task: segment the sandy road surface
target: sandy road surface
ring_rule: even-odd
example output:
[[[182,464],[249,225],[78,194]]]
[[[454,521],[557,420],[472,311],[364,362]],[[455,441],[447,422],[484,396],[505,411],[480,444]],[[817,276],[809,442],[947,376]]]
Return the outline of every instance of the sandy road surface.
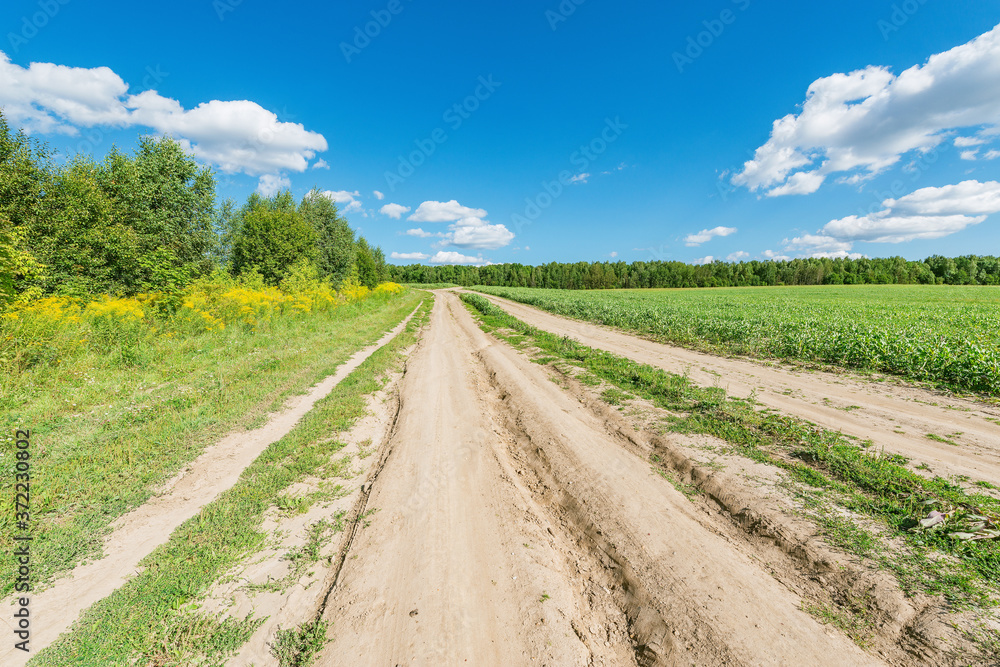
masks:
[[[734,396],[747,397],[756,391],[756,399],[763,405],[806,419],[829,429],[874,442],[877,447],[928,464],[935,475],[966,475],[972,480],[983,480],[995,483],[1000,479],[1000,422],[1000,409],[977,402],[948,396],[928,390],[860,380],[825,372],[792,371],[743,360],[720,357],[654,342],[607,327],[566,318],[503,298],[483,295],[521,321],[554,334],[568,336],[587,346],[603,350],[678,374],[688,373],[693,381],[705,386],[721,386]],[[928,434],[944,437],[955,445],[928,438]]]
[[[838,632],[819,623],[800,609],[801,599],[777,582],[762,564],[728,542],[668,481],[652,472],[647,462],[617,442],[600,419],[551,381],[548,371],[481,332],[453,292],[437,293],[429,331],[410,360],[400,390],[400,407],[368,500],[370,525],[358,531],[325,611],[333,639],[317,664],[641,665],[881,665]]]

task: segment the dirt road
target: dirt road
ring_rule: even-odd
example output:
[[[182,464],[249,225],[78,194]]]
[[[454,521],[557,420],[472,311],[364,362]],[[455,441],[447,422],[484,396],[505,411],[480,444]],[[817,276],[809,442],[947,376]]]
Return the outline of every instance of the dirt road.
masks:
[[[439,291],[426,335],[410,360],[400,388],[400,409],[373,475],[365,513],[371,524],[357,532],[325,611],[333,639],[317,664],[640,665],[700,665],[881,664],[844,636],[801,610],[801,599],[773,577],[766,566],[712,528],[712,522],[644,460],[619,442],[600,418],[550,380],[548,371],[482,333],[454,293]]]
[[[732,395],[744,398],[754,395],[761,404],[864,440],[870,440],[878,447],[930,466],[928,473],[941,476],[964,475],[973,481],[982,480],[995,483],[1000,477],[1000,409],[979,402],[948,396],[929,390],[861,380],[825,372],[782,369],[745,360],[725,358],[657,343],[607,327],[562,317],[504,298],[482,295],[520,320],[545,331],[572,338],[587,346],[606,351],[678,374],[688,373],[693,382],[706,386],[722,386]]]

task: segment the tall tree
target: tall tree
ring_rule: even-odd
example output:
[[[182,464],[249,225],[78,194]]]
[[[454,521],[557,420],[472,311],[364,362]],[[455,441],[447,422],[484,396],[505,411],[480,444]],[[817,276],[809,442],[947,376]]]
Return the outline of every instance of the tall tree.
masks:
[[[233,244],[231,271],[236,275],[255,268],[269,284],[276,285],[283,279],[294,264],[303,259],[314,261],[316,256],[316,232],[313,226],[299,213],[289,192],[285,191],[269,199],[252,196],[240,212],[239,230]]]
[[[334,285],[339,285],[353,270],[355,259],[355,236],[346,219],[339,215],[335,202],[315,187],[303,199],[299,206],[299,212],[314,229],[316,233],[316,265],[322,277],[329,278]]]

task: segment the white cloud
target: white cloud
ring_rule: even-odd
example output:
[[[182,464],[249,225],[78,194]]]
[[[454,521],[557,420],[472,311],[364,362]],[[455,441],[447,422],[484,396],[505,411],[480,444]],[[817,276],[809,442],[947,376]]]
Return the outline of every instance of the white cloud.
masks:
[[[380,208],[380,213],[394,219],[400,219],[402,215],[410,211],[412,208],[393,203],[389,203]]]
[[[480,218],[485,218],[487,214],[486,210],[469,208],[461,205],[454,199],[448,202],[426,201],[422,203],[414,214],[410,216],[409,220],[417,222],[452,222],[471,217]]]
[[[428,232],[427,232],[419,228],[414,229],[410,229],[405,232],[406,235],[412,236],[420,238],[430,238],[438,235]]]
[[[973,161],[977,159],[978,150],[968,150],[960,152],[960,157],[962,160]]]
[[[859,259],[865,256],[860,253],[853,253],[846,251],[837,251],[835,252],[822,252],[814,253],[809,257],[814,258],[843,259]]]
[[[362,210],[363,206],[360,200],[360,195],[359,191],[349,192],[351,191],[325,191],[322,193],[339,205],[342,213],[348,213]]]
[[[426,254],[417,252],[411,253],[405,253],[391,252],[390,258],[395,260],[422,261],[429,259],[430,256]]]
[[[716,259],[710,255],[703,258],[696,259],[691,262],[695,265],[705,265],[713,263]]]
[[[272,197],[282,190],[291,187],[291,181],[286,177],[279,175],[272,175],[266,174],[261,176],[256,191],[264,197]]]
[[[999,26],[968,43],[930,57],[924,65],[916,65],[896,76],[885,68],[872,66],[849,74],[837,74],[812,82],[799,115],[791,114],[775,121],[769,140],[756,151],[754,156],[731,181],[755,191],[765,188],[772,196],[814,192],[828,175],[839,173],[876,174],[896,164],[902,156],[913,151],[929,151],[948,139],[950,130],[984,127],[977,136],[985,141],[1000,132],[1000,30]],[[959,144],[972,145],[969,139],[959,139]]]
[[[766,250],[761,254],[765,259],[773,261],[787,261],[791,259],[791,257],[771,250]]]
[[[726,260],[730,262],[736,262],[744,260],[750,257],[750,254],[744,251],[738,251],[728,255]]]
[[[1000,212],[1000,182],[992,181],[983,183],[972,180],[948,186],[923,188],[899,199],[888,199],[883,202],[884,210],[863,216],[851,216],[830,222],[823,227],[822,233],[845,243],[859,241],[883,243],[899,243],[919,239],[936,239],[958,232],[984,221],[988,215]]]
[[[954,145],[958,148],[979,146],[986,142],[982,137],[975,137],[959,136],[954,139]]]
[[[612,258],[617,258],[618,254],[618,252],[617,251],[613,251],[608,255]]]
[[[432,257],[430,261],[435,264],[449,264],[470,265],[477,264],[481,265],[485,263],[481,256],[477,257],[466,256],[454,251],[439,251]]]
[[[591,175],[590,173],[581,173],[570,178],[569,182],[574,184],[579,183],[587,183]]]
[[[382,192],[376,190],[372,192],[378,201],[384,200],[385,196]]]
[[[712,229],[705,229],[695,234],[691,234],[684,238],[687,246],[691,247],[695,247],[707,242],[716,237],[724,237],[734,234],[739,230],[732,228],[719,226]]]
[[[279,121],[275,114],[250,101],[208,101],[186,111],[179,102],[151,90],[130,95],[128,85],[108,67],[77,68],[49,63],[33,63],[26,68],[13,64],[8,55],[0,50],[0,106],[10,122],[32,132],[78,135],[80,127],[104,126],[119,127],[146,127],[175,138],[200,159],[215,165],[225,172],[243,172],[249,175],[275,174],[281,171],[304,172],[317,152],[328,150],[327,140],[320,134],[306,130],[301,124]]]
[[[466,207],[453,200],[447,202],[429,201],[423,202],[408,220],[422,222],[451,222],[446,233],[440,234],[442,240],[438,245],[442,246],[451,245],[459,248],[476,249],[496,249],[508,245],[516,236],[502,224],[493,224],[484,219],[487,215],[487,210]]]
[[[787,195],[802,195],[811,194],[817,191],[825,180],[825,176],[817,172],[798,172],[790,177],[785,184],[772,189],[767,192],[766,196],[771,197]],[[860,182],[864,177],[856,174],[851,177],[843,179],[845,183],[854,184]]]
[[[988,160],[992,160],[1000,157],[1000,150],[991,150],[984,155],[982,159]]]
[[[311,169],[324,169],[329,170],[330,166],[324,159],[320,159],[312,165]]]
[[[449,244],[460,248],[477,249],[496,249],[506,246],[514,239],[515,235],[502,224],[492,224],[477,217],[469,217],[460,220],[449,226],[449,231],[444,237],[442,244]]]
[[[853,248],[853,241],[845,241],[831,236],[806,234],[792,239],[785,239],[782,243],[784,252],[797,252],[811,255],[815,254],[847,252]]]

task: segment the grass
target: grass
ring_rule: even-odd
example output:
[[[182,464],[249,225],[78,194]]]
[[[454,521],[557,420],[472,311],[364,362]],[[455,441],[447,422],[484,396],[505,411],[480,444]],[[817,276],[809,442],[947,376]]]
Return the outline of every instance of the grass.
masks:
[[[876,558],[880,565],[895,572],[904,591],[942,595],[954,609],[990,609],[995,603],[1000,577],[1000,539],[968,540],[959,536],[983,522],[996,528],[1000,522],[1000,501],[992,497],[964,491],[956,482],[939,477],[928,479],[908,470],[902,457],[887,455],[804,421],[755,408],[751,402],[727,397],[722,389],[698,387],[683,377],[585,346],[526,325],[482,297],[467,294],[462,297],[477,313],[480,319],[502,338],[508,330],[529,340],[529,345],[543,353],[575,364],[596,377],[643,398],[677,415],[669,428],[675,432],[713,435],[727,442],[733,451],[753,460],[783,468],[793,480],[816,491],[810,496],[835,503],[852,513],[878,524],[887,538],[901,540],[907,548],[877,551],[874,546],[881,539],[855,522],[839,521],[835,515],[822,513],[818,503],[812,515],[833,542],[854,554]],[[924,531],[919,524],[933,510],[946,514],[949,519],[938,527]]]
[[[177,473],[207,447],[230,431],[264,423],[267,414],[331,373],[358,349],[377,340],[385,331],[411,311],[423,296],[415,291],[399,296],[379,295],[324,313],[274,319],[269,326],[253,328],[233,326],[183,337],[158,337],[149,342],[142,366],[125,366],[85,346],[60,363],[37,364],[1,381],[0,410],[5,432],[0,444],[0,493],[9,497],[13,487],[14,428],[32,429],[32,490],[31,503],[35,585],[39,589],[80,563],[98,557],[112,521],[149,500],[154,488]],[[11,551],[14,533],[12,513],[0,513],[0,550]],[[0,560],[0,597],[12,591],[14,561]]]
[[[228,631],[225,643],[220,629],[198,645],[199,659],[237,649],[248,640],[259,621],[248,617],[242,621],[208,618],[196,612],[199,602],[219,577],[263,548],[267,538],[260,529],[265,511],[278,504],[291,485],[309,477],[324,478],[343,466],[335,457],[344,445],[331,436],[350,427],[366,410],[366,396],[383,387],[388,372],[399,364],[401,351],[415,341],[417,327],[428,318],[429,301],[425,299],[419,312],[403,333],[370,357],[312,409],[285,437],[273,444],[244,471],[236,485],[174,531],[169,540],[142,561],[143,571],[109,596],[88,608],[71,630],[34,658],[30,665],[71,665],[83,667],[141,664],[169,664],[154,662],[163,627],[174,633],[183,632],[194,623],[217,624]],[[306,664],[306,653],[289,649],[303,644],[290,635],[281,640],[291,664]],[[317,636],[314,627],[305,646]],[[406,308],[412,308],[413,301],[405,300]]]
[[[293,629],[279,630],[272,648],[272,654],[278,661],[279,667],[310,667],[326,642],[327,623],[321,620],[317,620]]]
[[[897,375],[907,379],[964,391],[978,392],[996,398],[1000,390],[1000,292],[989,286],[852,286],[729,288],[705,290],[619,290],[579,291],[523,288],[475,287],[478,291],[512,299],[563,315],[633,331],[663,341],[718,353],[818,363]]]

